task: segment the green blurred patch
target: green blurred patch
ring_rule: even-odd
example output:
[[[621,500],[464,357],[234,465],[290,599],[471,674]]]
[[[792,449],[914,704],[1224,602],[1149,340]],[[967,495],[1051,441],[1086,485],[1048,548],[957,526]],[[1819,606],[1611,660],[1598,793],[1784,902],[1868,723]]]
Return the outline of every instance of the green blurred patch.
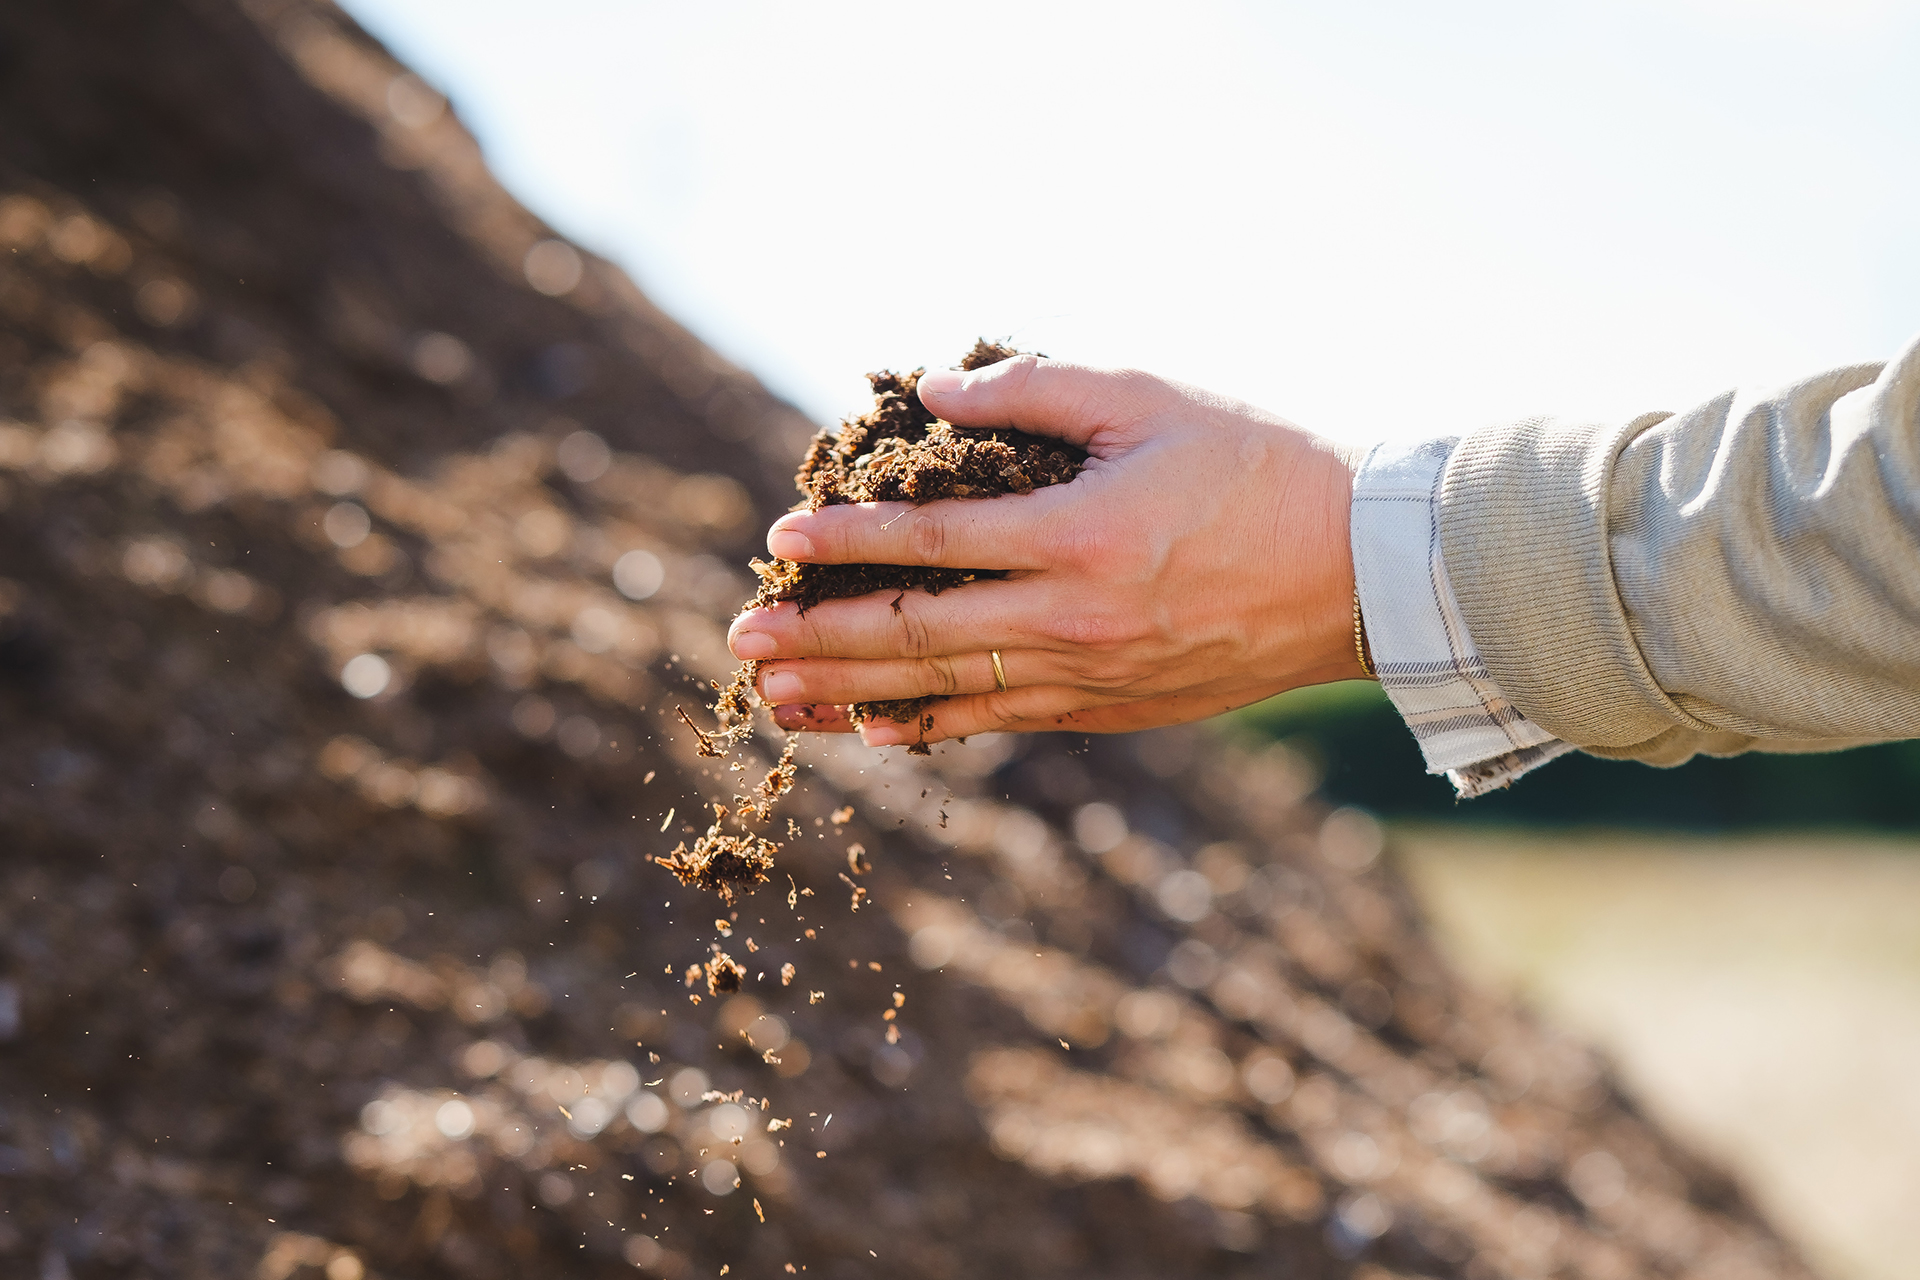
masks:
[[[1455,802],[1449,783],[1427,774],[1414,739],[1376,683],[1349,681],[1292,691],[1235,713],[1233,720],[1243,729],[1291,744],[1321,767],[1324,793],[1335,802],[1360,805],[1384,816],[1541,824],[1597,824],[1649,828],[1730,830],[1772,827],[1920,830],[1920,740],[1818,755],[1781,755],[1757,752],[1728,759],[1700,758],[1673,770],[1572,754],[1535,771],[1512,789],[1467,802]]]

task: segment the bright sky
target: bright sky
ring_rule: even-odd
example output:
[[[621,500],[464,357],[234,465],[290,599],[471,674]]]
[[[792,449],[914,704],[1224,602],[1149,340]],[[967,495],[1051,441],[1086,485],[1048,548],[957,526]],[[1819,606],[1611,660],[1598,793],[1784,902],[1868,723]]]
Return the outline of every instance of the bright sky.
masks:
[[[1920,325],[1920,7],[1901,0],[1609,0],[1601,5],[1495,2],[978,4],[463,0],[345,0],[349,10],[451,99],[508,187],[557,229],[618,262],[695,332],[817,417],[832,418],[863,405],[866,369],[950,363],[980,334],[1083,362],[1136,365],[1246,398],[1317,430],[1350,439],[1453,428],[1524,414],[1678,409],[1734,383],[1778,381],[1834,363],[1887,358]]]

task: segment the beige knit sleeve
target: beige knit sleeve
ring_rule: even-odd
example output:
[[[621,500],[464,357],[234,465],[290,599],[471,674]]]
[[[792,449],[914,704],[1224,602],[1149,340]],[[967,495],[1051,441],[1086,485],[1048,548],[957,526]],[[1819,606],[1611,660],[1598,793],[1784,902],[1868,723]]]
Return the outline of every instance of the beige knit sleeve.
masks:
[[[1454,452],[1442,479],[1440,522],[1444,560],[1474,643],[1504,694],[1527,718],[1589,752],[1671,766],[1702,752],[1816,751],[1920,735],[1920,337],[1891,363],[1831,370],[1764,396],[1724,395],[1679,415],[1651,414],[1625,424],[1599,425],[1536,420],[1475,432]]]

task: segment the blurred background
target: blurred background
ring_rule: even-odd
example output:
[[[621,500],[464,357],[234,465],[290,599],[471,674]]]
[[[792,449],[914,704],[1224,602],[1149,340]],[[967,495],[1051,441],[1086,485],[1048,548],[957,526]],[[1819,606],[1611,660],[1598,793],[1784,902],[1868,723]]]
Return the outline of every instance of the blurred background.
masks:
[[[1887,0],[1693,0],[1656,4],[1024,6],[1010,23],[947,5],[668,5],[620,0],[349,0],[346,7],[426,79],[394,86],[394,113],[439,111],[443,92],[513,193],[554,227],[621,264],[668,312],[818,419],[861,407],[866,369],[937,361],[984,334],[1083,362],[1136,364],[1250,400],[1353,442],[1455,429],[1529,413],[1630,415],[1848,362],[1884,359],[1920,327],[1920,168],[1919,10]],[[1920,1246],[1920,1094],[1910,1078],[1920,1034],[1920,744],[1816,757],[1751,757],[1662,771],[1573,757],[1510,792],[1457,806],[1372,686],[1328,686],[1253,707],[1224,731],[1285,741],[1332,799],[1383,814],[1444,941],[1481,982],[1515,990],[1607,1047],[1658,1116],[1741,1171],[1765,1205],[1835,1277],[1904,1276]]]

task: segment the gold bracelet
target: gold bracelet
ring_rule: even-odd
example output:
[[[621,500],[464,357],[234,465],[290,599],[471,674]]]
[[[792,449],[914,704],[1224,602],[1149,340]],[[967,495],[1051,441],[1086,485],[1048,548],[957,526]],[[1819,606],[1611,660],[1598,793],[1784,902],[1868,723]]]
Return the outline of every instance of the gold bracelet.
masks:
[[[1363,674],[1370,679],[1378,679],[1378,674],[1371,661],[1365,636],[1359,593],[1356,585],[1353,600],[1353,631],[1355,652]]]

